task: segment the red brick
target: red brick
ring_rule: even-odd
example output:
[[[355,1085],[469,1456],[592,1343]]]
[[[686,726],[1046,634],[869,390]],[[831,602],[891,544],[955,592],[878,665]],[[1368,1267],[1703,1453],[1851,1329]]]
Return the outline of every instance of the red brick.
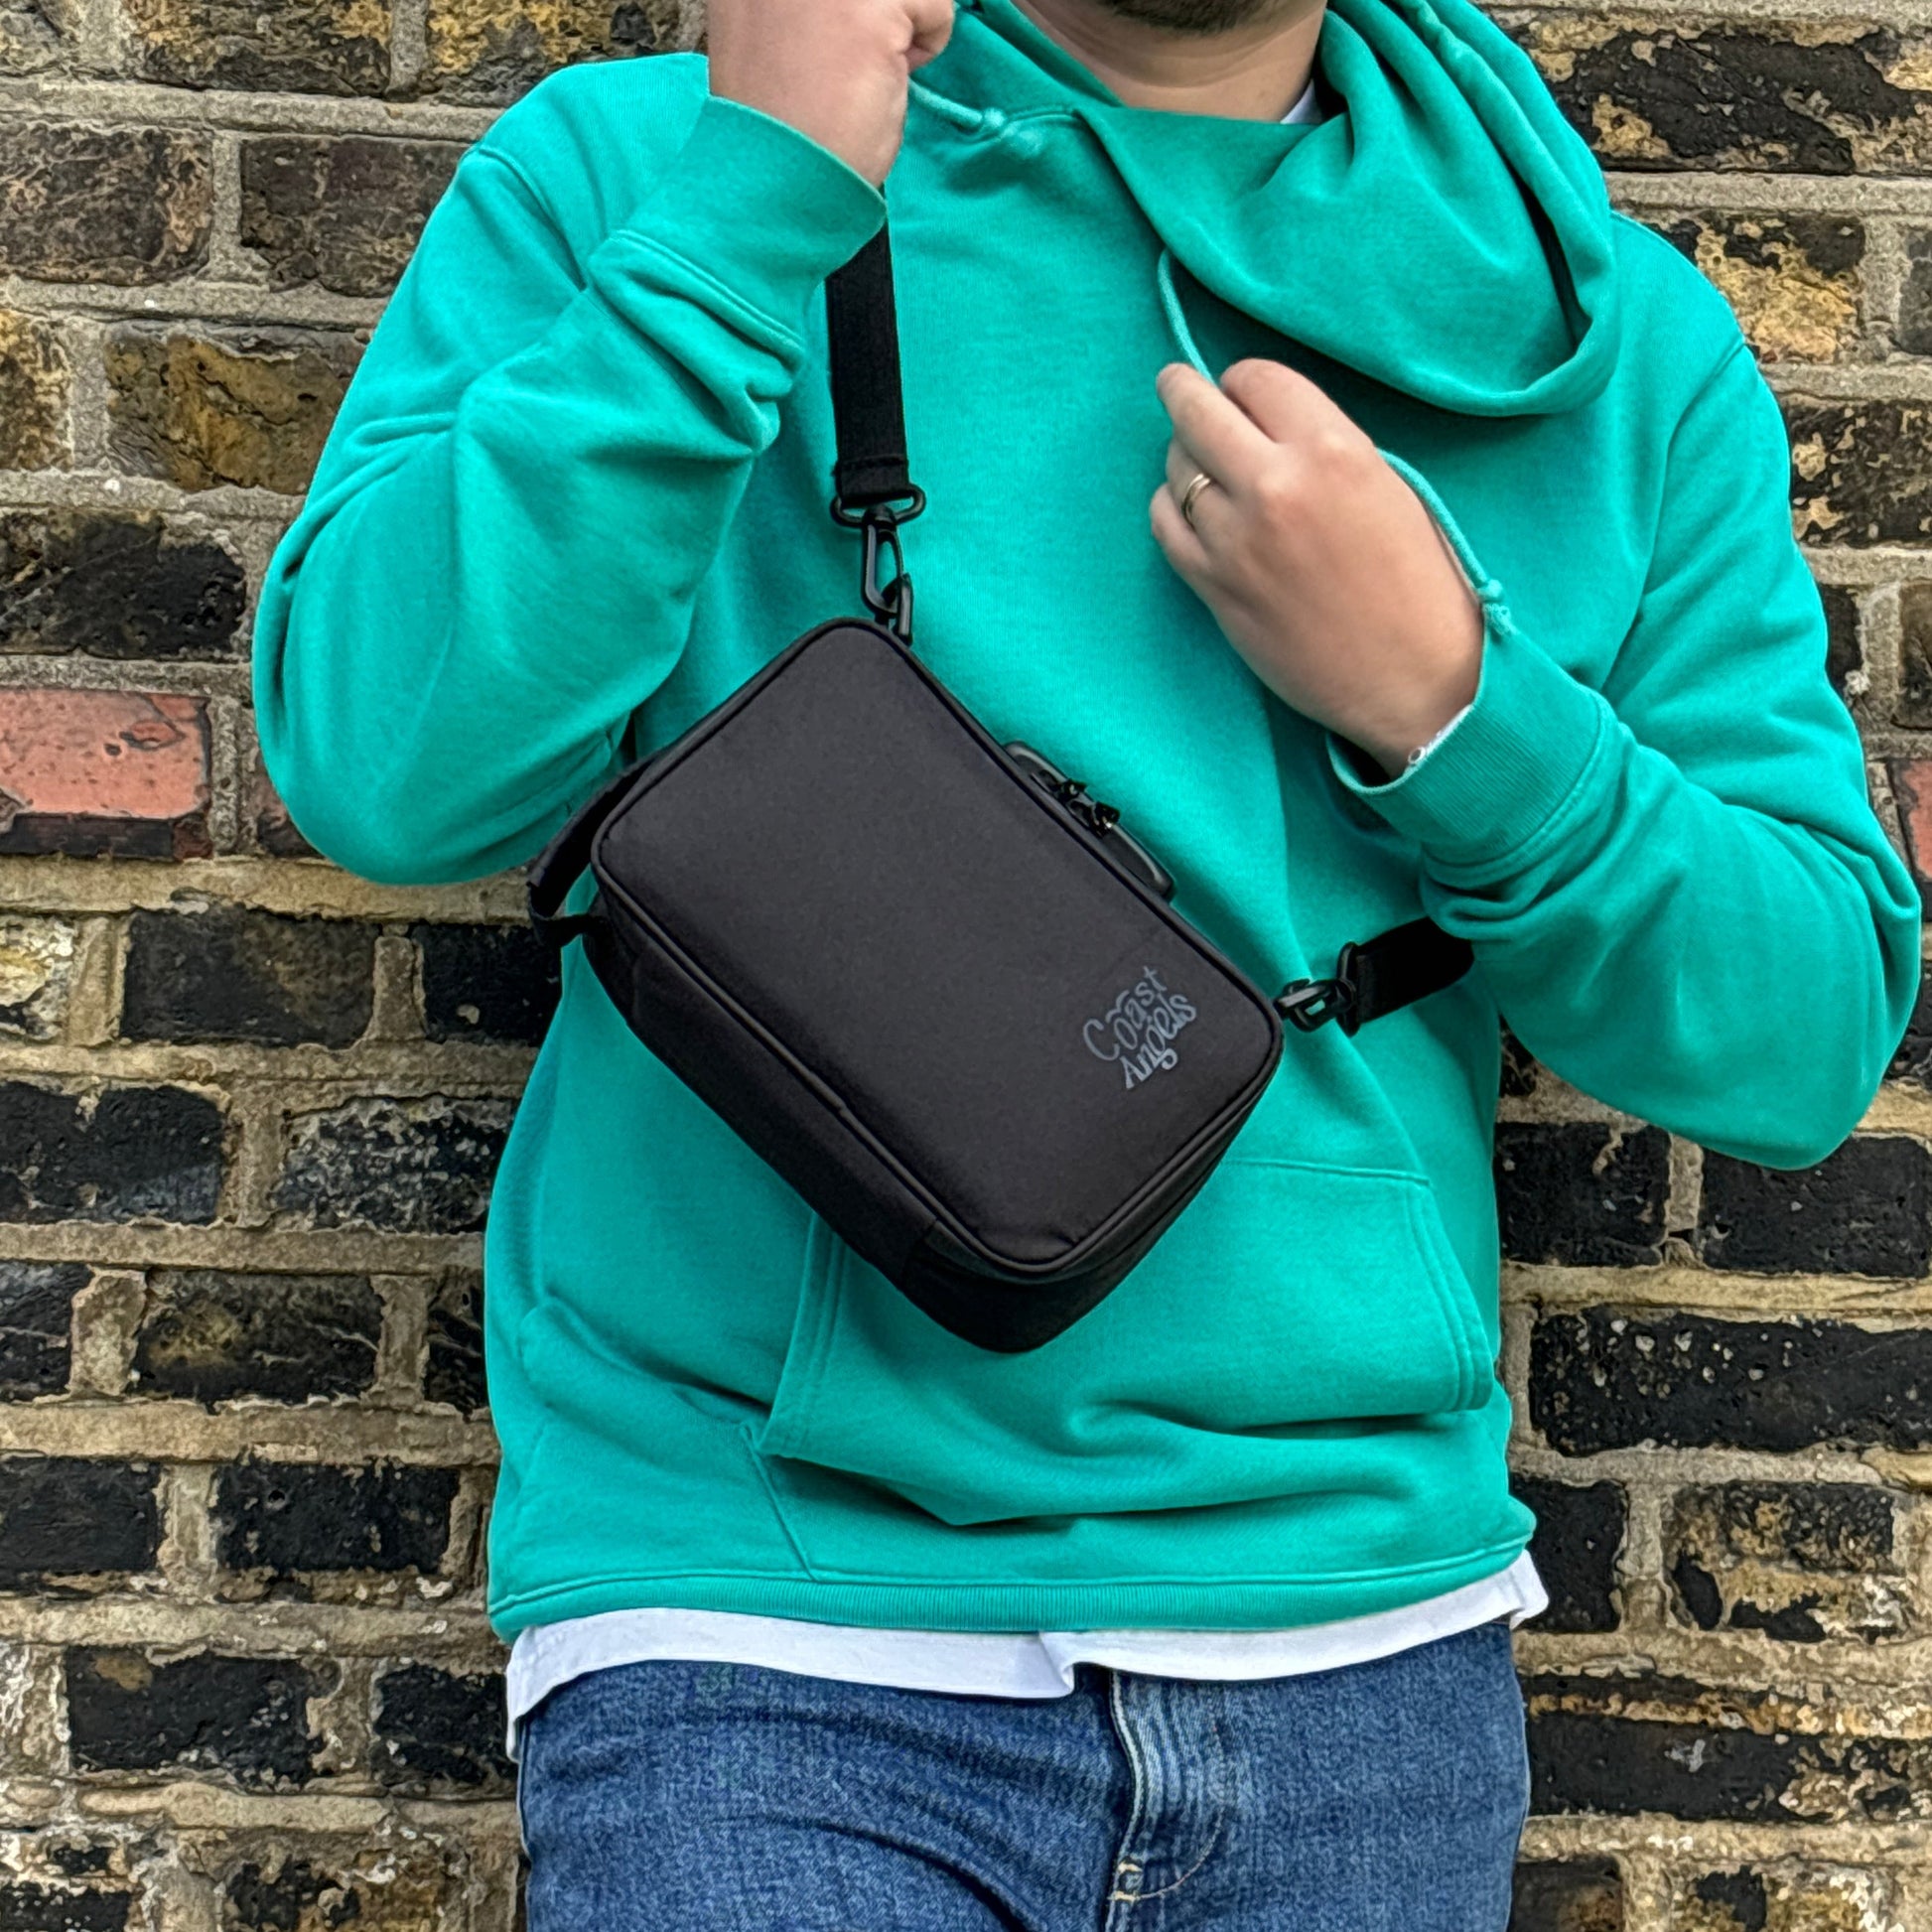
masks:
[[[207,855],[207,728],[206,701],[193,696],[37,688],[0,689],[0,852],[180,858]]]

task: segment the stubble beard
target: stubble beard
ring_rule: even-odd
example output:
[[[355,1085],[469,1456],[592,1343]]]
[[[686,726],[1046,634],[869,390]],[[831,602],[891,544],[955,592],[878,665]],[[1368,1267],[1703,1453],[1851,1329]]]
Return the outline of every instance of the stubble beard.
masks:
[[[1106,12],[1178,35],[1209,36],[1244,27],[1293,9],[1282,0],[1094,0],[1094,4]]]

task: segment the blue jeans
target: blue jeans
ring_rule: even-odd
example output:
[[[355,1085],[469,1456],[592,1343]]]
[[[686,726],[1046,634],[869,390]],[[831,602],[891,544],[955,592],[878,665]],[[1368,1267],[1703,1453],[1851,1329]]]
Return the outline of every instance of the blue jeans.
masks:
[[[1256,1683],[1182,1681],[1084,1666],[1066,1698],[1012,1701],[857,1686],[753,1667],[653,1662],[605,1669],[561,1686],[522,1722],[518,1813],[531,1862],[528,1932],[1504,1932],[1512,1864],[1529,1798],[1523,1715],[1506,1627],[1493,1623],[1367,1664]]]

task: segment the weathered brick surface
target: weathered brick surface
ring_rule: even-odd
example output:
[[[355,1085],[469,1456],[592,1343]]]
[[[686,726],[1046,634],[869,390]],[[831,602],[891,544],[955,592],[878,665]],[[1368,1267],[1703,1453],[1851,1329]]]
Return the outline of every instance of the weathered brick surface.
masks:
[[[1573,1455],[1654,1442],[1674,1448],[1735,1447],[1783,1452],[1823,1446],[1916,1449],[1932,1446],[1932,1328],[1822,1320],[1732,1321],[1693,1315],[1640,1316],[1602,1308],[1540,1319],[1533,1335],[1529,1390],[1531,1418],[1554,1446]]]
[[[1922,542],[1932,535],[1932,405],[1884,400],[1815,403],[1798,399],[1787,404],[1787,425],[1793,448],[1793,504],[1798,532],[1816,544],[1849,546]]]
[[[493,1674],[455,1674],[421,1666],[410,1666],[384,1674],[376,1684],[375,1758],[378,1775],[400,1787],[423,1789],[439,1786],[497,1788],[511,1776],[503,1748],[504,1710],[501,1679]]]
[[[1802,1171],[1773,1171],[1712,1153],[1705,1157],[1702,1204],[1694,1240],[1701,1257],[1709,1266],[1754,1272],[1853,1274],[1902,1280],[1917,1279],[1932,1262],[1932,1222],[1928,1222],[1928,1179],[1932,1177],[1932,1160],[1923,1144],[1909,1137],[1855,1137],[1824,1162]]]
[[[1921,1737],[1878,1734],[1833,1723],[1830,1712],[1776,1692],[1708,1686],[1671,1677],[1613,1674],[1533,1676],[1525,1682],[1533,1775],[1532,1809],[1538,1813],[1664,1814],[1690,1822],[1827,1823],[1917,1820],[1932,1816],[1932,1744]]]
[[[155,1469],[148,1465],[43,1456],[0,1456],[0,1591],[86,1586],[153,1569],[160,1535]]]
[[[56,328],[38,317],[0,310],[0,469],[32,470],[65,468],[70,460],[69,396],[72,360]]]
[[[224,336],[135,327],[117,333],[105,352],[112,448],[129,470],[196,491],[226,483],[296,494],[304,489],[352,371],[355,353],[346,336]]]
[[[0,268],[22,275],[64,282],[148,283],[178,276],[205,262],[213,214],[212,152],[205,135],[162,129],[108,129],[41,122],[0,123]]]
[[[265,9],[234,0],[122,0],[135,71],[144,79],[193,86],[301,91],[333,94],[381,93],[388,80],[391,11],[385,0],[289,0]]]
[[[1867,237],[1862,221],[1834,215],[1770,215],[1700,211],[1657,223],[1659,229],[1725,293],[1762,360],[1832,361],[1854,349],[1861,324]]]
[[[536,0],[514,5],[505,0],[428,0],[428,57],[423,85],[453,99],[488,101],[512,100],[550,69],[581,60],[638,55],[673,44],[678,14],[675,0]]]
[[[464,1232],[482,1228],[491,1174],[506,1139],[511,1109],[507,1102],[455,1100],[437,1095],[423,1100],[376,1099],[356,1101],[342,1109],[301,1116],[290,1125],[288,1158],[273,1192],[274,1205],[302,1224],[321,1228],[360,1226],[403,1232]]]
[[[313,283],[346,295],[375,296],[391,291],[463,150],[458,145],[349,137],[338,140],[276,137],[247,141],[241,149],[240,240],[264,259],[273,287],[291,288]]]
[[[76,930],[71,923],[51,918],[0,918],[0,1035],[41,1040],[55,1036],[63,1023],[71,982]]]
[[[535,1045],[540,1041],[560,993],[557,957],[529,928],[417,924],[410,931],[421,952],[426,1032],[433,1040],[472,1038]]]
[[[1590,140],[1606,164],[1627,170],[1742,170],[1836,176],[1857,172],[1921,173],[1932,169],[1932,82],[1907,37],[1855,20],[1799,27],[1620,10],[1519,19],[1518,30],[1578,130]]]
[[[433,1287],[428,1312],[425,1394],[429,1401],[448,1404],[470,1415],[483,1410],[487,1403],[482,1336],[482,1277],[477,1271],[453,1270]]]
[[[109,855],[142,858],[189,858],[208,852],[208,733],[207,705],[199,698],[169,694],[23,687],[0,690],[0,854]]]
[[[204,1095],[169,1087],[111,1087],[86,1096],[18,1081],[0,1086],[0,1222],[49,1223],[62,1221],[114,1222],[146,1217],[186,1224],[206,1223],[213,1218],[222,1175],[222,1120],[217,1104]]]
[[[1621,1876],[1614,1863],[1607,1861],[1553,1862],[1526,1861],[1518,1867],[1509,1932],[1622,1932],[1625,1924]]]
[[[452,1469],[389,1463],[353,1468],[312,1464],[252,1461],[224,1467],[217,1476],[212,1512],[220,1564],[229,1571],[255,1571],[274,1578],[294,1578],[310,1572],[437,1572],[447,1548],[457,1477]]]
[[[89,1271],[81,1265],[0,1261],[0,1399],[11,1401],[60,1393],[67,1386],[69,1367],[69,1343],[73,1299],[88,1285]]]
[[[1633,1265],[1658,1259],[1668,1187],[1668,1139],[1655,1129],[1627,1135],[1590,1123],[1540,1125],[1504,1122],[1497,1126],[1495,1163],[1503,1252],[1514,1260],[1569,1265]]]
[[[1677,1614],[1700,1629],[1756,1629],[1782,1641],[1814,1643],[1838,1636],[1869,1641],[1911,1633],[1916,1622],[1898,1547],[1895,1503],[1885,1490],[1874,1485],[1733,1482],[1680,1491],[1666,1521],[1664,1557]]]
[[[75,1767],[89,1772],[202,1772],[245,1786],[267,1787],[304,1781],[317,1769],[322,1739],[310,1728],[309,1706],[334,1687],[335,1666],[202,1651],[177,1658],[156,1658],[139,1649],[69,1649],[65,1658],[65,1692]]]
[[[347,1046],[362,1034],[371,1019],[375,929],[347,920],[293,918],[232,906],[216,905],[195,913],[136,913],[129,924],[123,998],[123,1036],[134,1039],[249,1040],[282,1045],[311,1041],[334,1047]]]
[[[1626,1530],[1627,1498],[1619,1485],[1607,1481],[1585,1485],[1519,1476],[1513,1492],[1536,1514],[1538,1526],[1530,1551],[1551,1601],[1538,1623],[1541,1630],[1570,1632],[1610,1630],[1618,1625],[1617,1561]]]
[[[239,625],[247,595],[243,567],[219,539],[184,530],[153,512],[129,514],[45,510],[0,515],[0,653],[70,654],[109,659],[224,659],[242,648]]]
[[[382,1323],[381,1300],[365,1276],[249,1276],[214,1270],[162,1270],[150,1274],[131,1360],[130,1392],[214,1404],[248,1398],[290,1403],[352,1397],[368,1391],[375,1377]]]
[[[494,1166],[559,980],[520,918],[519,879],[418,893],[362,885],[318,858],[267,780],[249,708],[248,627],[274,538],[296,509],[358,354],[463,148],[554,65],[690,45],[697,10],[665,0],[0,0],[0,1932],[521,1932],[499,1671],[482,1576],[490,1472],[481,1241]],[[1932,1640],[1932,985],[1869,1119],[1830,1160],[1796,1173],[1760,1169],[1604,1111],[1541,1066],[1505,1025],[1495,1170],[1518,1472],[1551,1608],[1521,1635],[1537,1780],[1512,1932],[1915,1932],[1932,1923],[1932,1775],[1921,1648]],[[1818,566],[1829,678],[1867,735],[1874,800],[1932,897],[1932,33],[1917,4],[1694,12],[1557,3],[1501,12],[1610,170],[1613,197],[1695,263],[1729,300],[1787,414],[1794,526]]]

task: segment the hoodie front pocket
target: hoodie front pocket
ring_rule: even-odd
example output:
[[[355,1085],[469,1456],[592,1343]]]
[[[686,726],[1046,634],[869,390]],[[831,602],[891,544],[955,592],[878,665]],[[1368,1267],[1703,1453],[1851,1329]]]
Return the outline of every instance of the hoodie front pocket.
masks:
[[[1390,1170],[1344,1169],[1253,1155],[1228,1157],[1146,1259],[1098,1308],[1044,1347],[1020,1355],[991,1355],[940,1329],[818,1220],[810,1229],[800,1306],[771,1410],[758,1443],[760,1453],[865,1477],[954,1526],[1033,1517],[1202,1507],[1282,1495],[1320,1483],[1320,1440],[1486,1404],[1494,1385],[1490,1343],[1426,1175]]]

